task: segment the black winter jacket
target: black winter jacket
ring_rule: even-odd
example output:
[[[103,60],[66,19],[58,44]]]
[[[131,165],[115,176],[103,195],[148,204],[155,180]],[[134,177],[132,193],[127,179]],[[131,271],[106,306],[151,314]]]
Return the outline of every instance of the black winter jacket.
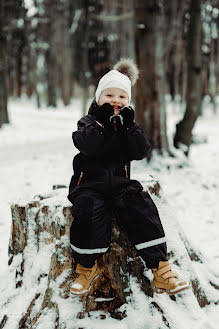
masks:
[[[139,160],[148,156],[150,150],[150,146],[142,129],[135,123],[131,128],[116,132],[109,128],[103,128],[95,121],[95,112],[99,110],[99,106],[94,99],[90,106],[87,115],[81,118],[78,122],[78,130],[72,133],[73,143],[80,152],[74,157],[73,164],[74,174],[70,186],[70,191],[72,185],[75,185],[81,173],[85,175],[94,177],[95,176],[104,175],[105,170],[109,168],[113,169],[116,176],[125,176],[125,170],[124,166],[131,160]]]

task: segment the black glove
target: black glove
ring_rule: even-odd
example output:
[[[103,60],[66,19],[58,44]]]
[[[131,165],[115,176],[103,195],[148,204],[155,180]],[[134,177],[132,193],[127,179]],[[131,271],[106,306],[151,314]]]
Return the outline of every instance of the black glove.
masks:
[[[112,127],[114,131],[121,131],[121,130],[123,127],[121,120],[121,117],[119,115],[117,116],[114,115],[111,119],[111,121]]]
[[[125,128],[129,128],[133,126],[134,124],[134,111],[131,106],[126,106],[128,107],[125,107],[121,109],[119,114],[122,116],[123,120],[123,124]]]
[[[110,117],[114,115],[114,110],[112,106],[108,103],[106,103],[101,106],[99,106],[99,108],[94,115],[96,120],[101,123],[104,127],[110,125]]]

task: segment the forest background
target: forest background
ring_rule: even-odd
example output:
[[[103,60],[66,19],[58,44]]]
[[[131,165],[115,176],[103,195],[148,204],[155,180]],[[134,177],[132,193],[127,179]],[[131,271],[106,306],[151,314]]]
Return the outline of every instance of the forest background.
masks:
[[[174,146],[181,149],[188,156],[190,146],[193,141],[192,130],[197,119],[203,112],[203,100],[207,98],[212,105],[212,109],[216,112],[216,96],[219,92],[219,0],[189,0],[185,1],[173,0],[166,1],[162,0],[116,0],[75,0],[0,0],[0,127],[9,121],[7,109],[8,99],[20,98],[24,95],[35,100],[39,110],[43,106],[58,108],[60,99],[66,107],[74,98],[81,97],[83,104],[83,114],[86,114],[89,97],[93,97],[95,89],[100,78],[122,57],[132,58],[139,67],[140,76],[133,93],[133,99],[135,106],[136,120],[146,132],[152,146],[160,154],[167,153],[173,155],[169,148],[167,137],[165,95],[181,104],[182,120],[177,124],[174,136]]]

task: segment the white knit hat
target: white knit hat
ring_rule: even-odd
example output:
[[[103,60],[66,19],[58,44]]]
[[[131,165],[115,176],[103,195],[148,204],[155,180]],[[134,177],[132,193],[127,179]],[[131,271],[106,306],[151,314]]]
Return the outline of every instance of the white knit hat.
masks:
[[[125,75],[116,70],[111,70],[102,77],[99,82],[98,86],[96,90],[96,102],[98,102],[102,91],[109,88],[119,88],[123,90],[127,93],[130,102],[131,98],[131,82],[129,78]]]
[[[115,64],[114,68],[103,76],[100,80],[97,87],[95,95],[96,97],[96,102],[98,103],[100,96],[102,91],[109,88],[119,88],[123,90],[127,93],[129,100],[129,104],[131,100],[131,86],[134,85],[138,77],[138,73],[139,73],[137,66],[135,65],[131,59],[122,59],[117,63]]]

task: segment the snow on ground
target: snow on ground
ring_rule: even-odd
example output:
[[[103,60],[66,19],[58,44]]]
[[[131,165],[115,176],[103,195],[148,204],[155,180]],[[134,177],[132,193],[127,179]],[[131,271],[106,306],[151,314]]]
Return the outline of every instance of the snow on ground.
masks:
[[[0,177],[1,181],[0,190],[0,257],[1,261],[0,284],[0,291],[4,290],[8,275],[7,266],[7,251],[11,222],[10,205],[20,200],[31,199],[34,195],[49,192],[54,184],[63,184],[68,186],[72,173],[72,160],[77,151],[72,143],[71,134],[76,128],[77,121],[81,116],[81,104],[79,100],[73,100],[72,104],[66,108],[60,106],[57,110],[51,109],[36,109],[34,104],[24,99],[19,101],[11,101],[9,105],[9,115],[11,124],[3,126],[0,130]],[[184,232],[195,250],[200,251],[205,261],[207,267],[217,274],[219,270],[218,225],[219,211],[218,201],[219,189],[219,154],[218,150],[219,130],[219,115],[214,115],[210,108],[206,107],[204,116],[199,119],[195,126],[194,133],[201,137],[206,136],[208,143],[192,145],[189,159],[185,158],[179,151],[174,151],[176,158],[167,157],[161,158],[155,155],[149,166],[144,160],[132,162],[132,179],[138,179],[144,186],[144,181],[149,174],[153,175],[160,182],[165,196],[168,201],[168,207],[172,210],[162,209],[159,200],[155,200],[159,210],[168,217],[170,212]],[[145,306],[146,300],[136,288],[136,294],[133,308],[126,306],[129,313],[128,323],[124,320],[120,324],[115,320],[111,319],[103,325],[110,328],[146,328],[144,324],[147,319],[147,308],[143,316],[138,319],[138,311]],[[190,301],[185,305],[179,300],[175,302],[168,300],[168,306],[166,296],[159,296],[159,302],[163,309],[172,307],[173,318],[172,323],[173,328],[183,328],[183,320],[185,327],[189,327],[189,320],[198,318],[199,314],[195,314],[199,308],[187,310],[190,315],[186,318],[185,308],[189,305]],[[205,306],[204,313],[210,321],[206,322],[200,312],[200,322],[191,325],[195,328],[211,328],[210,323],[219,323],[218,305]],[[181,115],[177,104],[169,104],[167,109],[168,117],[168,132],[171,144],[171,138],[174,132],[175,126]],[[85,319],[77,324],[83,328],[87,326],[95,328],[102,328],[103,322],[99,322],[97,313],[89,321]],[[155,323],[148,323],[147,328],[160,329],[161,317],[155,310],[154,315]],[[210,275],[200,267],[203,272],[198,274],[204,286]],[[72,305],[65,301],[66,306],[63,310],[68,317]],[[45,314],[45,321],[54,322],[54,315],[55,314]],[[44,328],[44,321],[42,317],[37,328]],[[135,286],[134,280],[131,286]],[[2,317],[0,310],[0,322]],[[155,322],[160,325],[156,327]],[[185,318],[181,318],[183,313]]]

